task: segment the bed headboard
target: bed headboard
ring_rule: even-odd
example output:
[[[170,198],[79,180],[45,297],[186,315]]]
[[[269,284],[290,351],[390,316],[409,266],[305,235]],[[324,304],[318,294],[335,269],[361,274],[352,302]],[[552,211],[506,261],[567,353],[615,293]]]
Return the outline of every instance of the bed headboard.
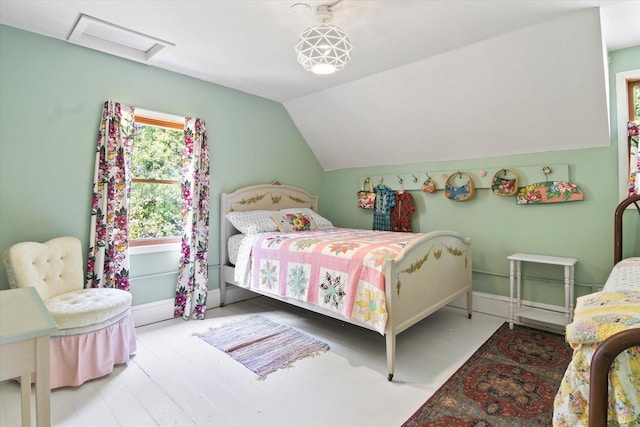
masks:
[[[220,232],[220,243],[221,265],[228,265],[227,242],[230,237],[238,232],[226,218],[227,213],[233,211],[271,210],[275,211],[288,208],[310,208],[317,212],[318,202],[318,197],[301,188],[275,182],[271,184],[261,184],[240,188],[230,193],[221,193]]]

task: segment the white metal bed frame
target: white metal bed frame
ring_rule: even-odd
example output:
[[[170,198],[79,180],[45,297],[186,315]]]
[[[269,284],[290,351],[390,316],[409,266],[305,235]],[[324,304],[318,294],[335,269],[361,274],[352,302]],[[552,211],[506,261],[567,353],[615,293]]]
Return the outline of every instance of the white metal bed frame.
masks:
[[[389,382],[394,378],[395,362],[396,336],[403,331],[449,303],[466,292],[468,318],[472,316],[472,274],[471,239],[456,232],[448,231],[435,231],[425,234],[400,258],[385,267],[385,288],[388,319],[385,331],[388,378]],[[229,211],[276,210],[291,208],[310,208],[317,212],[318,197],[301,188],[277,183],[257,185],[240,188],[233,192],[221,194],[220,239],[221,268],[220,273],[220,294],[221,306],[225,304],[227,284],[238,285],[234,280],[234,266],[230,264],[227,252],[227,241],[233,235],[239,233],[225,217]],[[362,327],[372,329],[368,324],[345,318],[338,313],[302,301],[261,292],[257,289],[248,289],[254,292]]]

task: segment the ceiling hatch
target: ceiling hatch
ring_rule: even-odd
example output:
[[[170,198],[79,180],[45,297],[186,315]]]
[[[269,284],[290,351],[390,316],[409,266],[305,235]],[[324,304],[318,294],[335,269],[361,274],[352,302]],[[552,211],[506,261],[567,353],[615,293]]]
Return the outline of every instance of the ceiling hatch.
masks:
[[[86,47],[140,62],[149,63],[168,48],[176,46],[175,44],[104,21],[82,14],[67,39],[70,42]]]

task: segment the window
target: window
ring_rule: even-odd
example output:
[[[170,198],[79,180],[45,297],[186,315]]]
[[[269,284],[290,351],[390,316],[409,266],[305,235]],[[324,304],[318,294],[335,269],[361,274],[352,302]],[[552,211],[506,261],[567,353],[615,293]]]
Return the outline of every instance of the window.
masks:
[[[156,117],[148,112],[140,113],[137,108],[135,116],[136,131],[133,144],[131,174],[131,187],[129,217],[129,237],[131,246],[145,246],[180,242],[182,233],[182,207],[180,172],[182,159],[181,154],[183,143],[183,135],[184,123]]]
[[[619,202],[627,198],[629,189],[629,167],[630,163],[629,150],[629,143],[627,129],[627,124],[629,120],[638,120],[638,113],[640,109],[638,105],[638,96],[640,96],[638,86],[640,82],[640,69],[633,70],[616,73],[616,100],[618,143],[618,164],[619,186]]]
[[[629,121],[627,154],[629,165],[629,175],[628,196],[640,194],[640,186],[638,180],[640,176],[639,139],[638,130],[640,123],[640,79],[627,80],[627,100],[629,107]]]
[[[638,79],[627,80],[627,95],[629,114],[629,120],[636,122],[640,121],[640,78]]]

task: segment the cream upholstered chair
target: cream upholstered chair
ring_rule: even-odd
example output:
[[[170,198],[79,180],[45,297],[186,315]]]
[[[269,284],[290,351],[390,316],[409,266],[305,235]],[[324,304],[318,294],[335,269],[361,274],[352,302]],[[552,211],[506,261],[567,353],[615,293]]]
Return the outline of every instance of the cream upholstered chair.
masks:
[[[80,241],[74,237],[59,237],[44,243],[30,242],[17,243],[6,250],[3,257],[11,287],[35,287],[56,322],[58,329],[51,337],[51,388],[66,386],[77,386],[90,379],[101,377],[112,372],[114,365],[127,362],[136,349],[135,329],[130,310],[132,294],[122,290],[107,288],[83,288],[84,279],[82,249]]]

